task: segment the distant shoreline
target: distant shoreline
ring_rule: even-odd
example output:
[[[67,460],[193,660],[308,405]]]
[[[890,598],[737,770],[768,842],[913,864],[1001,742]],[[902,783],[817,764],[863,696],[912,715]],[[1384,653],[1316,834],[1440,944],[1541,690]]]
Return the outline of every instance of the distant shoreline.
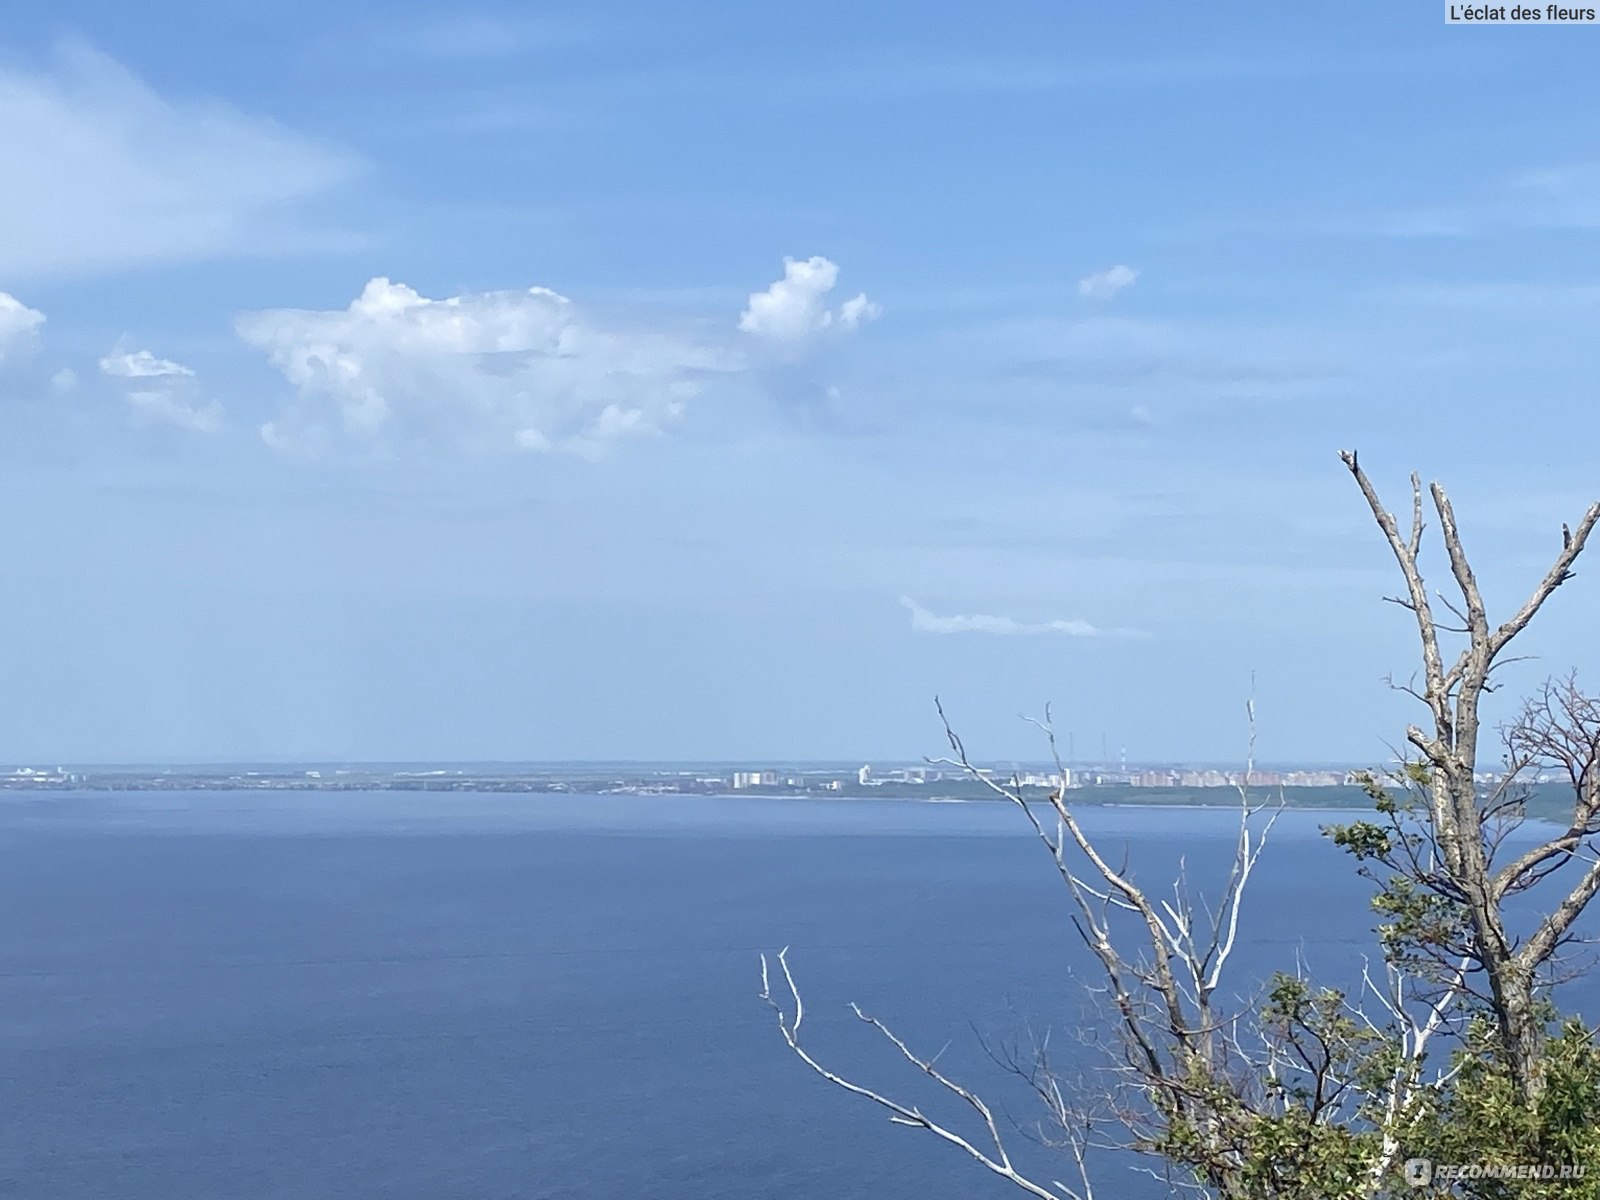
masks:
[[[616,778],[559,774],[508,776],[489,775],[401,774],[225,774],[125,771],[0,774],[0,794],[39,795],[81,793],[236,793],[240,792],[450,794],[557,796],[719,797],[736,800],[891,800],[927,803],[1006,803],[981,781],[944,779],[921,784],[896,782],[866,784],[834,778],[732,789],[722,778],[653,775]],[[1157,810],[1238,808],[1241,799],[1235,787],[1091,785],[1069,789],[1069,802],[1075,806]],[[1353,785],[1284,787],[1262,785],[1248,789],[1252,805],[1300,810],[1361,811],[1372,807],[1361,788]],[[1571,806],[1559,787],[1534,787],[1526,807],[1529,818],[1561,820]],[[1029,801],[1045,801],[1047,788],[1026,785],[1023,793]]]

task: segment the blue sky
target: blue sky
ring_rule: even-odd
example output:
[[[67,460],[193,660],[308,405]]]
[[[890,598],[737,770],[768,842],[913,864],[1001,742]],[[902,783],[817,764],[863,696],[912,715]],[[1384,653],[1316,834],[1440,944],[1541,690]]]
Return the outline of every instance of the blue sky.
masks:
[[[0,40],[0,413],[3,476],[0,758],[89,762],[233,759],[895,758],[938,752],[937,691],[981,757],[1037,757],[1037,738],[1017,717],[1053,700],[1062,731],[1141,759],[1236,759],[1253,675],[1264,759],[1380,760],[1413,714],[1382,682],[1413,661],[1385,550],[1334,451],[1352,444],[1396,505],[1412,468],[1449,484],[1494,604],[1518,601],[1600,484],[1595,464],[1600,144],[1595,28],[1446,27],[1436,4],[992,4],[982,10],[889,4],[463,5],[64,2],[12,12]],[[1597,597],[1586,576],[1558,594],[1517,681],[1595,662]]]

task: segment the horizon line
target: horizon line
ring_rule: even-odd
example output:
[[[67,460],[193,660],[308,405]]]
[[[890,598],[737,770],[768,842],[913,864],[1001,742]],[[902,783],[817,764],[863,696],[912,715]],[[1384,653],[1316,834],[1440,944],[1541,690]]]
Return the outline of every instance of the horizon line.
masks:
[[[845,758],[695,758],[673,759],[634,758],[542,759],[416,759],[267,758],[108,760],[97,761],[45,758],[0,762],[0,772],[36,769],[43,764],[87,770],[137,769],[141,770],[218,769],[234,767],[319,768],[493,768],[665,767],[684,768],[719,766],[857,767],[864,765],[924,767],[941,765],[954,772],[962,769],[926,758],[872,757]],[[1195,767],[1260,770],[1284,766],[1358,769],[1373,766],[1371,761],[1328,759],[1271,759],[1247,764],[1235,759],[1151,759],[1126,759],[1126,767]],[[1055,767],[1053,759],[998,758],[974,760],[976,766]],[[1122,759],[1063,759],[1063,766],[1123,769]]]

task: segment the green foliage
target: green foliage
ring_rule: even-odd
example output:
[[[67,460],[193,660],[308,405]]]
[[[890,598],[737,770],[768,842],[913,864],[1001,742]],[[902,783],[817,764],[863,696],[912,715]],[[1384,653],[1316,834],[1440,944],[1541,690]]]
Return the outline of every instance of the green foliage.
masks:
[[[1407,1058],[1398,1029],[1373,1026],[1357,1014],[1344,994],[1289,974],[1272,979],[1252,1031],[1268,1050],[1239,1075],[1204,1053],[1191,1058],[1187,1075],[1160,1100],[1159,1134],[1141,1147],[1187,1169],[1206,1192],[1230,1200],[1356,1200],[1369,1197],[1454,1196],[1482,1200],[1600,1200],[1600,1047],[1583,1023],[1569,1018],[1546,1040],[1539,1060],[1537,1089],[1525,1092],[1509,1067],[1502,1035],[1486,1001],[1461,997],[1448,1024],[1464,1041],[1445,1064]],[[1413,999],[1419,984],[1451,984],[1474,935],[1462,887],[1443,868],[1426,794],[1437,782],[1427,766],[1407,763],[1383,779],[1368,774],[1362,782],[1375,810],[1371,818],[1324,828],[1325,835],[1354,858],[1359,872],[1376,884],[1372,905],[1385,961],[1411,981]],[[1431,1185],[1415,1188],[1403,1175],[1409,1158],[1428,1158],[1440,1172]],[[1535,1021],[1548,1031],[1561,1021],[1547,991],[1534,996]],[[1438,1081],[1440,1065],[1452,1068]]]
[[[1317,989],[1297,977],[1280,975],[1273,981],[1262,1015],[1261,1031],[1277,1051],[1278,1070],[1262,1078],[1262,1093],[1254,1099],[1198,1062],[1175,1093],[1160,1136],[1142,1147],[1192,1172],[1203,1187],[1230,1200],[1354,1200],[1375,1195],[1374,1169],[1382,1150],[1386,1116],[1378,1100],[1402,1063],[1398,1043],[1352,1018],[1343,996],[1333,989]],[[1600,1200],[1600,1050],[1593,1033],[1577,1020],[1568,1020],[1547,1045],[1544,1088],[1534,1108],[1523,1103],[1498,1054],[1493,1024],[1481,1016],[1470,1025],[1467,1045],[1453,1055],[1454,1074],[1440,1090],[1423,1090],[1420,1103],[1394,1132],[1403,1150],[1376,1194],[1397,1197],[1457,1196],[1478,1200]],[[1459,1178],[1416,1189],[1401,1176],[1404,1159],[1427,1157],[1442,1175],[1447,1168],[1584,1168],[1579,1178]]]
[[[1523,1097],[1506,1063],[1498,1030],[1489,1013],[1480,1006],[1451,1064],[1455,1071],[1440,1088],[1423,1090],[1420,1104],[1402,1126],[1391,1129],[1405,1147],[1404,1155],[1462,1167],[1585,1167],[1581,1179],[1466,1178],[1437,1182],[1429,1192],[1412,1188],[1397,1176],[1388,1183],[1389,1195],[1452,1195],[1491,1200],[1600,1200],[1600,1052],[1590,1031],[1570,1018],[1546,1044],[1540,1092],[1532,1103]],[[1372,819],[1325,827],[1324,834],[1356,860],[1360,873],[1378,884],[1371,904],[1378,919],[1377,931],[1387,961],[1416,978],[1441,980],[1472,939],[1468,913],[1457,888],[1441,873],[1424,798],[1435,781],[1427,766],[1410,762],[1383,780],[1370,774],[1361,781],[1376,810]],[[1386,1079],[1401,1063],[1396,1045],[1365,1046],[1365,1061],[1352,1067],[1353,1085],[1372,1097],[1383,1093]],[[1357,1128],[1382,1129],[1386,1116],[1368,1104],[1355,1117]],[[1547,996],[1539,1002],[1539,1017],[1549,1028],[1559,1017]]]
[[[1371,822],[1360,821],[1345,825],[1329,825],[1324,831],[1336,844],[1350,853],[1359,861],[1375,859],[1384,860],[1392,854],[1394,846],[1391,832]]]
[[[1377,1145],[1372,1134],[1355,1132],[1346,1125],[1313,1123],[1305,1109],[1297,1108],[1256,1122],[1249,1152],[1239,1174],[1239,1187],[1234,1195],[1251,1200],[1355,1200],[1368,1194],[1367,1180]]]
[[[1382,1147],[1376,1111],[1368,1107],[1399,1064],[1398,1043],[1353,1016],[1344,995],[1334,988],[1317,988],[1298,976],[1277,974],[1269,987],[1257,1030],[1271,1051],[1272,1069],[1248,1086],[1224,1077],[1201,1060],[1194,1061],[1182,1086],[1173,1092],[1162,1133],[1147,1149],[1191,1170],[1199,1181],[1225,1196],[1239,1200],[1351,1200],[1370,1195],[1373,1166]]]
[[[1456,1183],[1456,1195],[1492,1200],[1600,1200],[1600,1051],[1593,1032],[1576,1019],[1568,1019],[1545,1046],[1544,1086],[1534,1107],[1524,1104],[1498,1055],[1493,1029],[1487,1020],[1476,1021],[1468,1032],[1466,1047],[1457,1056],[1458,1073],[1407,1142],[1407,1153],[1429,1158],[1436,1163],[1585,1168],[1582,1179],[1466,1179]]]
[[[1371,772],[1359,777],[1380,819],[1325,826],[1322,833],[1361,864],[1358,872],[1378,885],[1371,905],[1380,919],[1376,928],[1387,962],[1422,978],[1437,980],[1460,955],[1459,949],[1468,939],[1470,918],[1458,894],[1432,865],[1438,857],[1427,830],[1426,810],[1417,795],[1432,785],[1432,773],[1421,763],[1405,763],[1389,778],[1402,787],[1397,793]]]
[[[1460,902],[1431,890],[1406,875],[1396,874],[1385,880],[1371,902],[1373,909],[1382,919],[1377,929],[1381,945],[1389,962],[1425,977],[1445,958],[1454,957],[1453,948],[1462,944],[1467,936],[1467,912]]]
[[[1214,1102],[1197,1106],[1203,1114],[1170,1121],[1157,1141],[1145,1148],[1170,1162],[1188,1168],[1203,1185],[1232,1200],[1353,1200],[1371,1194],[1366,1184],[1378,1146],[1377,1135],[1343,1124],[1318,1121],[1306,1106],[1293,1105],[1280,1111],[1250,1111],[1240,1108],[1224,1087],[1191,1079],[1190,1099]]]

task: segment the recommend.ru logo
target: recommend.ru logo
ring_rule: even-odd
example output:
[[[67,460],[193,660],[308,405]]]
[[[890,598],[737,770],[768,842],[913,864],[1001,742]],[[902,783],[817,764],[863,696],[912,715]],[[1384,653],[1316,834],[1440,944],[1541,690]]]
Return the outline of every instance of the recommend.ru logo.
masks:
[[[1586,1166],[1570,1164],[1436,1164],[1427,1158],[1410,1158],[1403,1164],[1403,1176],[1407,1184],[1413,1187],[1425,1187],[1435,1184],[1448,1185],[1458,1181],[1486,1179],[1505,1181],[1570,1180],[1585,1178]]]

